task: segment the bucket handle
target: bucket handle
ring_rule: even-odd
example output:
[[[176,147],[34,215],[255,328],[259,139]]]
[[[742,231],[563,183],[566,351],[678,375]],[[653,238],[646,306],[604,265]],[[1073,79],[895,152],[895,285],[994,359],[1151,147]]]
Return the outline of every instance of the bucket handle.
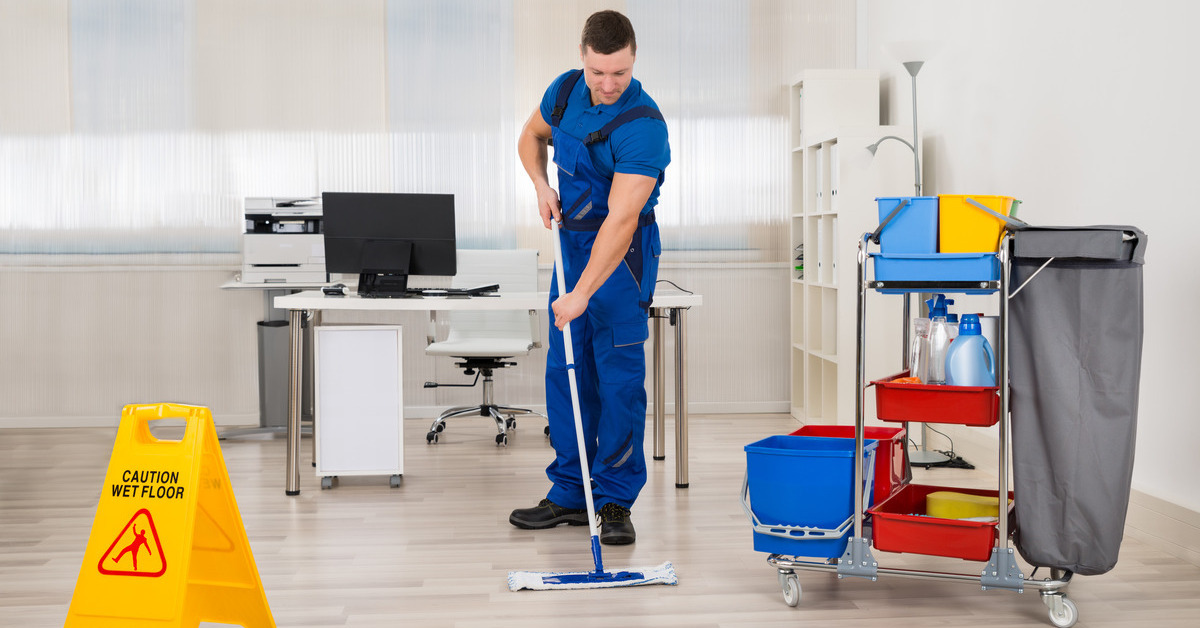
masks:
[[[1010,228],[1014,230],[1019,230],[1028,227],[1029,224],[1012,216],[1006,216],[980,203],[969,197],[965,197],[965,201],[977,208],[988,213],[1004,222]],[[1013,200],[1015,206],[1020,201]]]
[[[855,517],[854,512],[835,529],[828,529],[813,527],[785,525],[771,525],[762,523],[753,512],[749,503],[748,469],[744,474],[741,497],[741,504],[744,511],[757,533],[794,540],[819,540],[838,539],[843,537],[850,531]],[[864,456],[862,462],[865,467],[863,476],[864,504],[867,500],[866,488],[872,486],[876,459],[876,452],[872,451],[870,455]]]
[[[897,205],[885,218],[874,231],[870,234],[870,238],[873,243],[878,245],[880,241],[880,235],[882,231],[891,220],[909,203],[909,199],[903,198]]]

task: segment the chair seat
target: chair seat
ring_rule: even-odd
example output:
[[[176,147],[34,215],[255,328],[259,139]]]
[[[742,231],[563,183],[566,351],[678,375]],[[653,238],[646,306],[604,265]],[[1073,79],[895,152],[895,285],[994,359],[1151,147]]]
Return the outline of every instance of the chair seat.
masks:
[[[450,339],[430,344],[426,347],[426,354],[437,356],[462,357],[491,357],[504,358],[528,354],[533,346],[527,339],[495,338],[482,338],[476,337],[467,339]]]

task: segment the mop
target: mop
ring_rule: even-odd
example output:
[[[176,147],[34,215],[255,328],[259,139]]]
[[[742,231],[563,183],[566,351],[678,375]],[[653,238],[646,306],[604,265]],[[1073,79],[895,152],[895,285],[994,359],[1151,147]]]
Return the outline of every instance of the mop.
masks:
[[[553,573],[549,572],[509,572],[508,577],[509,590],[589,589],[647,585],[656,584],[676,585],[677,579],[672,565],[669,561],[653,567],[606,571],[603,565],[593,500],[590,489],[591,483],[583,431],[570,328],[568,323],[562,330],[574,419],[576,437],[580,460],[585,497],[591,542],[591,549],[595,566],[595,571]],[[558,223],[554,221],[553,228],[556,278],[560,291],[565,289],[561,240]]]

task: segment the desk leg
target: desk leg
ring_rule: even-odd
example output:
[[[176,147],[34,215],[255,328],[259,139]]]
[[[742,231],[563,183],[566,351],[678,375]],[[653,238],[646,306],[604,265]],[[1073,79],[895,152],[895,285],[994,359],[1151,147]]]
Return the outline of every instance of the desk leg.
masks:
[[[665,369],[663,351],[663,309],[655,308],[650,311],[653,323],[653,424],[653,459],[658,461],[665,460],[665,436],[664,424],[665,406],[664,391]]]
[[[675,397],[676,463],[676,488],[687,488],[689,484],[688,475],[688,434],[687,429],[688,415],[686,343],[686,308],[674,308],[675,340]]]
[[[299,457],[301,434],[302,380],[303,330],[302,324],[305,310],[289,310],[290,339],[289,344],[289,369],[287,435],[286,470],[286,495],[291,496],[300,495]]]

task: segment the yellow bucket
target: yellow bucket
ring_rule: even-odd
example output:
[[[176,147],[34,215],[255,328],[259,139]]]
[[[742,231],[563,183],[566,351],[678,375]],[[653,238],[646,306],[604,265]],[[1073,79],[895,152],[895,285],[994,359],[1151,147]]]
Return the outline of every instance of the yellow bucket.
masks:
[[[1002,220],[969,203],[967,198],[1008,217],[1014,203],[1014,197],[981,195],[939,195],[939,253],[995,253],[998,249],[1001,235],[1004,225]]]

